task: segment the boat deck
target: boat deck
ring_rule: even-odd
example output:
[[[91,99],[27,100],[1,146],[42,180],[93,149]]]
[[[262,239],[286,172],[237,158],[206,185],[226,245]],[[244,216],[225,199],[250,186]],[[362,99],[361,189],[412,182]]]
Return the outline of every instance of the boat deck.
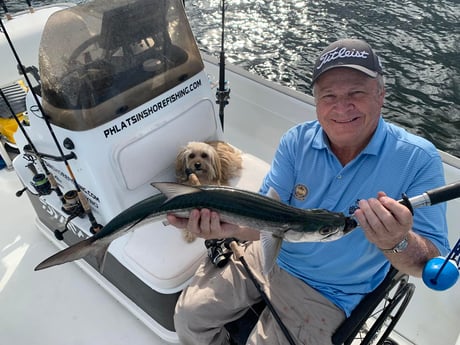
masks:
[[[1,169],[0,174],[0,306],[0,344],[12,344],[21,345],[78,344],[145,345],[168,344],[159,338],[147,327],[129,312],[89,276],[76,265],[70,265],[40,272],[33,271],[36,264],[56,251],[56,247],[37,230],[35,224],[35,213],[25,194],[20,198],[15,197],[15,192],[23,188],[13,170]]]

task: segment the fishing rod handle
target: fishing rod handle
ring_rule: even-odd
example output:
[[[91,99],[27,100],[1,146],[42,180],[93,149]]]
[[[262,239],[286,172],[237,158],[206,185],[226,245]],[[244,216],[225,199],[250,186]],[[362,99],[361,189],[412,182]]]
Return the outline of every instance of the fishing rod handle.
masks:
[[[408,199],[409,202],[413,208],[418,208],[420,207],[433,205],[455,199],[460,197],[460,181],[458,181],[447,185],[427,191],[422,194]],[[399,202],[404,204],[403,200]]]

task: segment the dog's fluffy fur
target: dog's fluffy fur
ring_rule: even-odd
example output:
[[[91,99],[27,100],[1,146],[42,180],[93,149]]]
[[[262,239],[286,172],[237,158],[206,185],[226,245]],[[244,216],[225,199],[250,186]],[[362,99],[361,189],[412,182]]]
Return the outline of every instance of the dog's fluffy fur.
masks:
[[[190,142],[178,153],[176,160],[176,177],[179,182],[195,185],[199,184],[204,185],[228,185],[229,180],[234,177],[239,175],[242,164],[241,152],[237,150],[229,144],[222,141],[210,141],[206,142]],[[199,181],[190,181],[190,176],[195,174]]]
[[[197,142],[190,142],[183,148],[179,152],[176,158],[176,165],[175,169],[178,182],[191,185],[228,185],[230,179],[239,175],[242,168],[242,159],[241,152],[230,145],[222,141],[217,141]],[[194,234],[185,230],[184,237],[187,242],[191,242],[196,238]]]

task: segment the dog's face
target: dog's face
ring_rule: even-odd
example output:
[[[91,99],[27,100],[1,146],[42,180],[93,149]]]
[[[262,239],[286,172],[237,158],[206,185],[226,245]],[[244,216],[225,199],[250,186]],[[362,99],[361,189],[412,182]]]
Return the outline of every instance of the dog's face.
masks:
[[[209,182],[219,180],[220,168],[219,158],[216,150],[211,146],[203,142],[190,142],[178,155],[176,162],[176,172],[180,175],[186,175],[192,173],[196,174],[199,178]]]

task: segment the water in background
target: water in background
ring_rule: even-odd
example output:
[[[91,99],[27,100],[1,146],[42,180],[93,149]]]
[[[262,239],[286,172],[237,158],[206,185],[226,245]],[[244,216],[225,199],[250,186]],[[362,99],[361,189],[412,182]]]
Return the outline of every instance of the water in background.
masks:
[[[311,95],[310,83],[314,61],[323,48],[336,39],[347,37],[361,38],[370,43],[380,56],[384,67],[387,84],[387,97],[383,113],[385,118],[405,128],[430,140],[440,149],[460,157],[460,3],[456,0],[377,0],[367,1],[333,0],[329,1],[309,0],[226,0],[225,35],[225,46],[227,61],[271,80]],[[220,0],[185,0],[185,7],[199,46],[204,51],[217,57],[220,50],[221,26]],[[10,12],[25,8],[19,0],[8,0]],[[35,5],[60,1],[47,0],[43,2],[36,1]]]
[[[434,142],[438,148],[460,157],[460,4],[457,0],[409,1],[392,0],[354,1],[334,0],[330,1],[308,0],[250,0],[226,1],[226,15],[225,48],[228,61],[286,86],[311,94],[310,83],[314,61],[320,52],[331,42],[344,37],[362,38],[370,43],[380,56],[384,67],[387,84],[387,93],[384,117]],[[186,8],[200,48],[216,56],[220,49],[221,23],[220,2],[215,0],[186,1]]]

